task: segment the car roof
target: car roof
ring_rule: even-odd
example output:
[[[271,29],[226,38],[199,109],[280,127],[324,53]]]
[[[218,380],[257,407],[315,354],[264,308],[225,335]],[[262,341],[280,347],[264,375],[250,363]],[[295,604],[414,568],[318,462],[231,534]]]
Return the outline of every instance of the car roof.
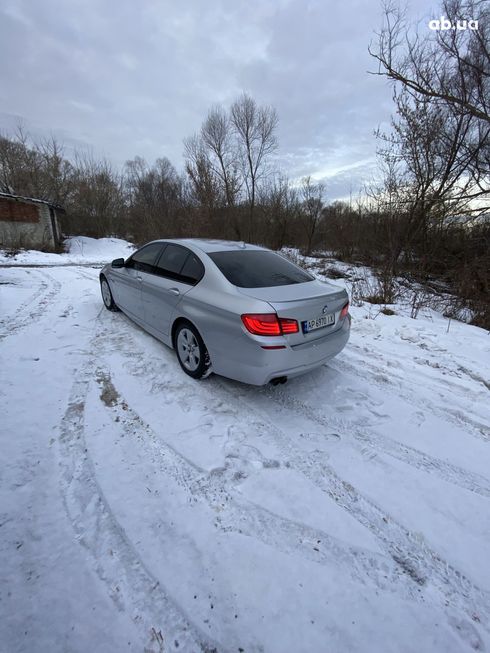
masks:
[[[233,241],[216,239],[192,238],[180,238],[178,239],[163,239],[159,242],[170,242],[178,244],[187,245],[195,247],[206,253],[228,251],[253,250],[263,250],[266,248],[246,243],[242,241]]]

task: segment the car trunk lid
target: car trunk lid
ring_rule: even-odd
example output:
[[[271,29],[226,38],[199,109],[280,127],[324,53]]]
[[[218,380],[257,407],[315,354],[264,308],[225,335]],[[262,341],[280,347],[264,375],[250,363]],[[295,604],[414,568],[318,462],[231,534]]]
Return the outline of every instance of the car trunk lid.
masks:
[[[297,320],[299,325],[299,332],[285,336],[292,347],[321,338],[341,327],[339,319],[341,310],[348,300],[347,292],[340,287],[330,283],[314,280],[314,281],[297,284],[260,288],[238,289],[242,294],[267,302],[277,314],[278,316]],[[331,324],[307,331],[304,324],[322,317],[333,320]]]

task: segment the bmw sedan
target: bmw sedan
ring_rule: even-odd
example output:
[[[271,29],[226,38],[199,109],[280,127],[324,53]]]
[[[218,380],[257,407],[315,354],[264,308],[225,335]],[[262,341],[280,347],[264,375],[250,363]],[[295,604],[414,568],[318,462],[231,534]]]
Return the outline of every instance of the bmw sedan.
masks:
[[[211,372],[254,385],[276,384],[320,366],[340,352],[348,341],[350,330],[349,302],[346,290],[329,283],[320,281],[279,254],[265,248],[238,242],[198,239],[156,240],[143,246],[127,259],[116,259],[102,269],[100,276],[102,299],[107,309],[122,311],[145,330],[175,350],[182,370],[195,379],[207,377]]]

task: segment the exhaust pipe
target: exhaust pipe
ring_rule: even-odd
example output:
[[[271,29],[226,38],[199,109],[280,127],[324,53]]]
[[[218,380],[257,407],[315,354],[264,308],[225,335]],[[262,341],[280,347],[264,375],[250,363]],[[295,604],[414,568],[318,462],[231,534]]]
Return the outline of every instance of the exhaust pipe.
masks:
[[[283,377],[277,377],[271,380],[270,383],[274,386],[276,386],[280,384],[285,384],[287,381],[288,380],[286,376],[281,376]]]

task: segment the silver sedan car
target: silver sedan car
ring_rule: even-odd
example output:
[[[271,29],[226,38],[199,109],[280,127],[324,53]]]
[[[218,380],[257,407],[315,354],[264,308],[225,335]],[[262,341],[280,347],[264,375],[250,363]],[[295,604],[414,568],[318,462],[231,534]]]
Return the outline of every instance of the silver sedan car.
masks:
[[[156,240],[142,247],[126,260],[116,259],[102,269],[100,276],[102,298],[108,310],[120,309],[138,325],[176,351],[179,362],[184,372],[195,379],[203,378],[212,372],[247,383],[257,385],[284,383],[288,378],[302,374],[322,365],[341,351],[348,341],[350,330],[349,302],[346,291],[335,285],[317,280],[306,271],[275,252],[262,247],[236,242],[200,239]]]

